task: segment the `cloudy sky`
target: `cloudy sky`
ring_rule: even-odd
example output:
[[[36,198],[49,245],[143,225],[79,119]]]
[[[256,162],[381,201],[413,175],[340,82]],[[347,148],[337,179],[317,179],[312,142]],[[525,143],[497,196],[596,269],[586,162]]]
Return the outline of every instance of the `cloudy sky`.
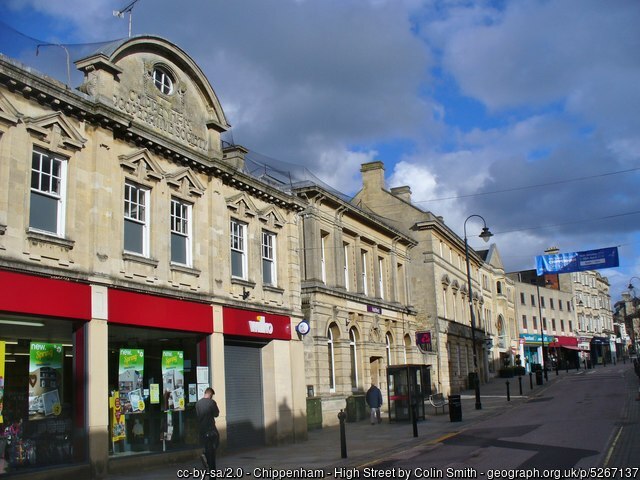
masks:
[[[619,246],[620,268],[600,271],[611,280],[614,301],[633,276],[640,276],[640,201],[640,3],[636,0],[522,0],[516,1],[401,0],[138,0],[133,9],[133,34],[155,34],[169,39],[191,55],[208,77],[231,124],[234,141],[269,157],[306,166],[329,185],[349,195],[360,187],[360,164],[375,160],[384,161],[388,187],[410,185],[416,205],[443,217],[448,226],[462,236],[466,217],[482,215],[493,233],[507,271],[535,267],[535,257],[552,245],[566,252]],[[80,45],[128,36],[128,16],[120,20],[112,13],[129,5],[131,0],[4,0],[0,5],[0,45],[2,52],[33,60],[34,44],[67,43],[72,56],[81,50]],[[42,46],[38,59],[64,65],[63,50]],[[469,237],[479,232],[482,225],[473,219],[466,224]],[[473,237],[471,246],[483,246]]]

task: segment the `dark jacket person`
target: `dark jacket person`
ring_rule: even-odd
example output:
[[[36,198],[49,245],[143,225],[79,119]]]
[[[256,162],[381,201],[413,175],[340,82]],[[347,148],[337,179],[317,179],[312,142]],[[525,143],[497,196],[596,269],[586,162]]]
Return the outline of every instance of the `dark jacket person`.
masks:
[[[367,405],[371,408],[371,425],[375,424],[377,419],[377,423],[381,423],[381,419],[380,408],[383,403],[382,394],[380,390],[376,385],[372,383],[371,386],[367,392],[365,397]]]
[[[216,402],[212,398],[214,391],[210,386],[205,391],[203,396],[196,404],[196,411],[199,429],[200,439],[204,449],[204,453],[201,457],[205,468],[210,469],[216,469],[216,464],[215,453],[219,443],[219,435],[215,423],[215,417],[219,417],[219,409]]]

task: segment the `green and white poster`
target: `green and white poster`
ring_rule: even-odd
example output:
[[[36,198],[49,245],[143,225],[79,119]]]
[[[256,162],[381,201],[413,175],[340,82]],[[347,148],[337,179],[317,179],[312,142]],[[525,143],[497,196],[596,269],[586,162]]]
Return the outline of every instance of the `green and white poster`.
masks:
[[[123,414],[134,413],[142,413],[145,409],[145,404],[143,395],[144,353],[144,349],[120,349],[119,362],[118,391]]]
[[[62,410],[61,399],[63,356],[63,346],[59,344],[31,342],[30,347],[29,378],[29,413],[30,419],[43,418],[47,416],[60,414]]]
[[[162,358],[163,397],[165,410],[184,410],[185,406],[184,364],[184,353],[181,351],[162,351]]]

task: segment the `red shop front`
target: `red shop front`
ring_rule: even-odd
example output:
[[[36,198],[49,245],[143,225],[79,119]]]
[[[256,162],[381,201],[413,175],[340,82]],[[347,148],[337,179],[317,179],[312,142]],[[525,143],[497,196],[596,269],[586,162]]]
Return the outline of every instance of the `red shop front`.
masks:
[[[197,448],[199,444],[195,404],[204,385],[198,377],[198,367],[210,366],[207,338],[213,331],[213,310],[210,304],[110,288],[108,292],[108,377],[110,402],[109,455],[120,460],[137,453],[172,452]]]
[[[56,466],[84,464],[87,459],[86,442],[87,438],[86,415],[86,376],[85,325],[91,318],[91,287],[84,283],[8,271],[0,270],[0,361],[2,365],[0,388],[0,474],[29,471],[34,468],[45,469]]]
[[[579,346],[577,337],[567,336],[555,336],[553,342],[550,342],[548,346],[552,355],[554,358],[555,362],[559,362],[558,367],[561,368],[576,368],[580,363],[579,352],[583,350]]]

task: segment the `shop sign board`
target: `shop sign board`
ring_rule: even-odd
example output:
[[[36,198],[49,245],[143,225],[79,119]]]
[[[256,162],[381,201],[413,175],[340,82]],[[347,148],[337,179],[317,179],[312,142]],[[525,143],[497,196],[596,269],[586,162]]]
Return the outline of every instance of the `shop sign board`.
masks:
[[[213,333],[213,311],[211,305],[176,299],[155,295],[145,294],[109,288],[108,293],[108,301],[109,323],[174,330],[188,331],[208,334]]]
[[[542,339],[541,335],[537,334],[520,334],[519,339],[520,337],[521,343],[524,339],[524,343],[529,345],[533,345],[542,344],[541,339]],[[555,337],[544,334],[544,341],[545,345],[554,342]]]
[[[184,360],[184,355],[183,351],[162,351],[162,367],[163,389],[164,406],[165,410],[185,410]]]
[[[120,349],[119,354],[119,368],[118,387],[120,395],[119,397],[122,404],[122,411],[125,413],[142,413],[145,409],[145,405],[143,393],[144,363],[144,349]]]
[[[248,337],[257,337],[271,339],[291,340],[292,334],[291,322],[290,317],[282,315],[272,314],[247,310],[223,307],[223,319],[224,333],[229,334]]]
[[[418,348],[422,353],[426,353],[432,351],[432,346],[431,331],[419,331],[415,333],[416,339],[416,344]]]
[[[62,412],[60,390],[62,386],[63,345],[59,344],[36,342],[30,342],[29,378],[29,419],[37,419],[52,415],[58,415]]]

